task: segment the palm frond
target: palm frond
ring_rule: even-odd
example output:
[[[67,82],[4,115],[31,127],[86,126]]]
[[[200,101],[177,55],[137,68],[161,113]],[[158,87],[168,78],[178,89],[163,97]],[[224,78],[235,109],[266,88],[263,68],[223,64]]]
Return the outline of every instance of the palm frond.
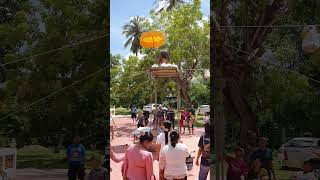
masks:
[[[134,37],[133,36],[129,38],[126,42],[124,46],[126,49],[132,42]]]

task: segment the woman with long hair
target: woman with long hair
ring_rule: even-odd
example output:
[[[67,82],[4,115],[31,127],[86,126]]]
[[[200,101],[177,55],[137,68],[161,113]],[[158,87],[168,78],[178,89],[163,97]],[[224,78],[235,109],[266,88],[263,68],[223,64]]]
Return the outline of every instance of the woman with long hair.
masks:
[[[153,167],[153,158],[152,153],[147,150],[152,146],[153,136],[151,132],[141,132],[140,134],[139,141],[140,141],[138,144],[130,145],[126,152],[122,169],[122,175],[124,180],[151,180],[155,178],[154,176]]]
[[[171,131],[171,127],[172,125],[170,121],[164,121],[164,131],[160,133],[157,137],[156,144],[157,155],[157,159],[159,160],[161,149],[166,145],[167,145],[170,140],[169,138],[169,134]]]
[[[180,137],[178,132],[173,130],[170,134],[170,144],[165,145],[162,149],[160,155],[160,160],[159,164],[160,170],[160,180],[186,180],[187,178],[187,171],[186,158],[189,157],[190,153],[188,152],[188,148],[185,144],[179,143],[179,141]]]

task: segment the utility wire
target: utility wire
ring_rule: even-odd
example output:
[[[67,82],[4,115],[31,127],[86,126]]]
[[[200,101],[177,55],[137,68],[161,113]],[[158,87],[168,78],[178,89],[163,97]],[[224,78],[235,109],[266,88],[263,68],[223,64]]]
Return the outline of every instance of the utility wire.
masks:
[[[229,26],[219,26],[222,28],[261,28],[259,27],[266,28],[297,28],[301,27],[310,26],[308,25],[233,25]],[[320,27],[319,23],[314,25],[310,25],[311,26],[315,26]]]
[[[290,71],[298,75],[306,78],[310,80],[320,84],[320,81],[312,78],[303,74],[300,73],[296,71],[291,69],[287,69],[279,65],[271,64],[269,64],[275,67],[281,68],[282,69],[286,71]],[[240,49],[229,45],[225,45],[225,46],[239,51],[243,53],[247,54],[251,56],[257,57],[258,59],[263,60],[261,57],[259,57],[252,53],[245,51],[244,51]],[[258,61],[261,62],[263,61]]]
[[[17,63],[18,62],[26,61],[26,60],[43,55],[58,51],[69,48],[80,45],[81,44],[87,43],[93,41],[103,38],[108,36],[110,34],[103,34],[103,35],[95,37],[95,38],[83,41],[69,45],[66,45],[66,46],[54,49],[39,53],[40,54],[33,55],[19,59],[5,63],[1,64],[0,66],[4,66]]]
[[[53,92],[48,95],[41,98],[36,101],[35,101],[30,104],[25,106],[23,109],[27,109],[26,110],[32,106],[48,98],[58,94],[67,89],[83,81],[88,79],[89,78],[98,74],[108,68],[110,67],[107,67],[109,66],[105,67],[91,74],[90,74],[83,78],[79,80],[75,81],[67,86],[64,87],[58,90]],[[9,113],[0,119],[0,121],[18,112],[19,111],[14,111],[10,113]]]
[[[122,94],[120,94],[115,97],[119,97],[124,94],[133,89],[139,88],[139,87],[148,82],[150,81],[148,80],[146,81],[139,84],[137,84],[139,85],[133,88],[131,88],[127,90],[126,91],[121,93]]]

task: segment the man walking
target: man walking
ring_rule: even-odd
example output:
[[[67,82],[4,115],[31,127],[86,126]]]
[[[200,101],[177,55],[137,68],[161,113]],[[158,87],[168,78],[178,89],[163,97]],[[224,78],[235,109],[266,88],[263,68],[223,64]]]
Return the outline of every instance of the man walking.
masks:
[[[68,146],[66,154],[69,166],[68,174],[69,180],[76,180],[77,178],[81,180],[84,180],[85,174],[85,154],[86,154],[84,146],[80,143],[80,136],[75,136],[73,139],[73,143]]]
[[[137,109],[134,104],[131,108],[131,117],[133,121],[134,124],[136,120],[136,118]]]
[[[170,107],[168,112],[167,115],[167,120],[169,120],[171,122],[173,130],[175,127],[175,121],[174,123],[175,118],[175,114],[172,108],[173,107]]]

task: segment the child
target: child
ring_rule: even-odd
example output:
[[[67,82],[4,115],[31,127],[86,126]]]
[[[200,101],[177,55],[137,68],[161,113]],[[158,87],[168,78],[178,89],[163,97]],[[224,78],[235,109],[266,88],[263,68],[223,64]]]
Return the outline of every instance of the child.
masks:
[[[303,172],[298,172],[295,177],[294,179],[297,180],[315,180],[317,179],[314,173],[313,172],[313,165],[311,161],[305,161],[304,164],[303,168]]]
[[[203,118],[203,123],[205,124],[209,123],[210,119],[209,121],[209,112],[206,112],[204,117]]]
[[[88,179],[86,180],[106,180],[107,178],[107,171],[100,166],[102,161],[97,158],[93,158],[93,167],[89,174],[88,175]]]
[[[179,131],[181,135],[181,129],[183,126],[183,133],[182,134],[186,133],[185,132],[185,121],[186,121],[188,117],[187,118],[188,115],[186,109],[186,108],[183,110],[181,110],[181,118],[179,122]]]
[[[138,121],[137,128],[141,127],[144,127],[144,118],[141,112],[138,112],[137,123]]]
[[[248,180],[268,180],[269,178],[268,173],[266,169],[262,168],[262,165],[260,159],[255,159],[252,164],[252,168],[251,166],[249,173],[248,174]]]
[[[228,163],[227,180],[243,180],[247,177],[248,171],[247,167],[244,160],[243,159],[244,150],[242,148],[238,147],[237,146],[234,150],[235,157],[233,157],[226,155],[224,157],[225,161]]]
[[[190,128],[192,130],[192,134],[194,134],[194,127],[195,117],[190,110],[189,114],[189,118],[188,122],[189,128],[188,127],[189,131],[189,134],[191,134]]]
[[[113,118],[112,117],[110,112],[110,129],[112,137],[113,140],[114,138],[114,128],[117,128]]]

